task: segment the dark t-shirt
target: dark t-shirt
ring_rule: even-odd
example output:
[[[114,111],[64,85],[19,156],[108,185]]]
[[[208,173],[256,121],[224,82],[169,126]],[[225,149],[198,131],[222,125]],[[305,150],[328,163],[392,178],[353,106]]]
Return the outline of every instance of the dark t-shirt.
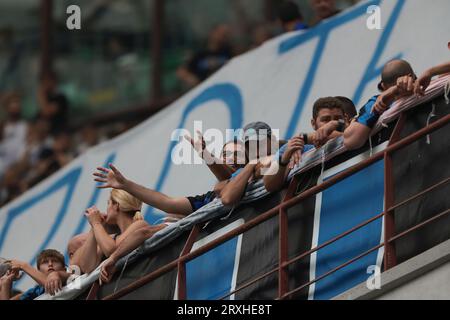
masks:
[[[230,60],[232,56],[231,48],[225,47],[217,51],[206,50],[200,51],[194,55],[187,65],[188,70],[199,78],[200,81],[202,81],[218,70]]]
[[[187,197],[191,205],[193,212],[197,211],[197,210],[211,202],[215,199],[217,195],[214,191],[210,191],[205,194],[192,197]]]

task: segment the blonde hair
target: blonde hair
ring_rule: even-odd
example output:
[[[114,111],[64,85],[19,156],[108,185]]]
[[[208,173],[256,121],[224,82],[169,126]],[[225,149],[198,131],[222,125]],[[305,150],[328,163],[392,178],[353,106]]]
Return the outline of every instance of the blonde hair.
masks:
[[[133,214],[133,220],[135,221],[144,219],[141,211],[142,205],[142,201],[141,201],[125,191],[116,189],[111,190],[111,200],[115,203],[119,205],[119,210],[125,213]]]

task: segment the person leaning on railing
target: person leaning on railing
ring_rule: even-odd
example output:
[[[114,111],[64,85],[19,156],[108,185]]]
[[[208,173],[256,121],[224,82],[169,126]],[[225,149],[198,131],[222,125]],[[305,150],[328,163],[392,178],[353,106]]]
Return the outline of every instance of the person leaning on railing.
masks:
[[[141,212],[142,202],[124,190],[112,189],[110,196],[106,214],[102,214],[95,206],[87,209],[85,215],[91,226],[88,236],[83,245],[72,256],[71,263],[80,267],[82,273],[91,273],[103,260],[111,255],[128,235],[143,227],[149,226],[143,219]],[[118,234],[111,235],[107,232],[106,225],[117,226],[120,230]],[[155,225],[154,233],[161,228]]]
[[[326,97],[318,99],[314,104],[313,109],[313,117],[311,120],[311,125],[315,131],[313,133],[297,135],[290,140],[287,145],[281,147],[278,152],[272,160],[271,169],[274,168],[273,174],[266,174],[263,179],[266,190],[270,192],[275,192],[283,188],[288,175],[291,169],[300,162],[302,154],[310,150],[323,145],[328,141],[342,135],[344,130],[348,124],[348,118],[345,113],[343,101],[336,97]]]
[[[37,258],[37,269],[28,264],[28,263],[17,260],[9,260],[10,268],[4,276],[0,280],[0,300],[31,300],[36,298],[45,292],[52,294],[61,289],[63,283],[56,282],[52,279],[54,275],[60,273],[65,273],[64,269],[65,265],[64,256],[58,251],[51,249],[41,251]],[[27,274],[37,282],[36,286],[17,296],[13,297],[11,295],[13,282],[21,278],[20,272],[24,271]]]
[[[248,161],[245,167],[237,171],[233,174],[232,178],[228,180],[220,194],[221,201],[224,206],[234,206],[240,202],[245,193],[248,183],[259,179],[262,177],[261,170],[265,167],[269,167],[270,163],[270,157],[274,151],[272,148],[276,143],[275,142],[276,137],[272,134],[272,129],[267,123],[261,122],[252,122],[244,127],[244,141],[246,152],[246,156]]]
[[[384,66],[381,77],[382,79],[378,86],[379,90],[383,93],[374,96],[361,108],[357,117],[344,132],[344,144],[347,150],[353,150],[362,147],[367,141],[373,128],[381,115],[387,110],[394,101],[401,97],[413,95],[414,83],[417,78],[411,66],[407,61],[401,60],[392,60]]]

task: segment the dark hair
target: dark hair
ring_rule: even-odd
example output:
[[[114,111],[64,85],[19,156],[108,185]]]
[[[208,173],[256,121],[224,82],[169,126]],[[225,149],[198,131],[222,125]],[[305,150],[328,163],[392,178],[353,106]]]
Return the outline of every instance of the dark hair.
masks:
[[[44,250],[38,255],[37,260],[37,267],[39,271],[41,265],[45,259],[50,258],[54,258],[60,262],[61,262],[62,265],[65,266],[65,261],[64,257],[59,251],[52,249],[48,249]]]
[[[342,102],[338,99],[334,97],[325,97],[319,99],[314,103],[313,110],[313,119],[316,120],[321,109],[341,109],[345,114],[345,110]]]
[[[341,102],[345,113],[350,119],[355,117],[357,114],[356,106],[354,104],[352,100],[346,97],[342,96],[338,96],[334,98],[338,99]]]
[[[282,3],[279,9],[279,18],[283,24],[293,21],[298,20],[303,20],[302,14],[301,13],[297,4],[291,1],[287,1],[287,2]]]

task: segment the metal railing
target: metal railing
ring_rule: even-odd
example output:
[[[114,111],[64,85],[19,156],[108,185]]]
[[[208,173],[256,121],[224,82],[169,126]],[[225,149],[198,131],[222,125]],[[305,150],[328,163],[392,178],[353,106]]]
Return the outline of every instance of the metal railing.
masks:
[[[178,276],[178,300],[186,299],[186,263],[239,235],[276,216],[279,216],[279,262],[277,267],[243,284],[219,299],[226,298],[269,276],[278,272],[278,299],[286,299],[310,285],[319,281],[384,246],[384,260],[385,270],[390,269],[397,264],[395,252],[395,241],[447,215],[450,208],[396,235],[395,231],[394,210],[450,182],[450,176],[444,179],[426,189],[396,204],[394,202],[394,186],[392,170],[392,154],[397,151],[415,142],[425,136],[447,125],[450,120],[450,115],[445,116],[433,123],[400,140],[400,133],[404,127],[406,115],[402,114],[392,134],[389,144],[386,149],[375,154],[355,165],[323,182],[299,194],[294,196],[298,181],[298,177],[294,177],[290,184],[286,195],[282,202],[277,206],[203,246],[191,252],[192,247],[199,233],[200,226],[196,225],[192,230],[179,257],[168,264],[146,275],[114,293],[104,298],[104,300],[118,299],[149,283],[159,277],[177,268]],[[382,159],[385,160],[385,211],[312,249],[288,260],[288,232],[287,210],[300,202],[325,190]],[[306,283],[294,289],[289,291],[289,276],[287,268],[294,263],[383,217],[385,221],[384,228],[384,242],[379,244],[363,253]]]

